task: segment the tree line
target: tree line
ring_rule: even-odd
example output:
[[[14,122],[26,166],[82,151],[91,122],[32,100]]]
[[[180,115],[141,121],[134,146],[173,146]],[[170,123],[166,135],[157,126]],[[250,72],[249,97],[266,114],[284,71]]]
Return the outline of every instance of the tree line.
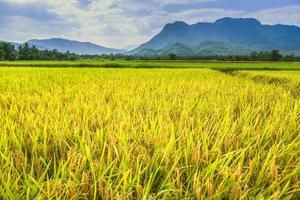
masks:
[[[271,50],[273,51],[268,51],[252,52],[251,54],[247,55],[232,55],[222,56],[218,55],[202,56],[182,56],[174,54],[174,53],[157,56],[152,56],[130,55],[118,54],[114,55],[112,54],[110,55],[83,55],[82,54],[81,59],[95,60],[126,60],[130,61],[139,60],[185,60],[205,60],[210,61],[214,60],[219,61],[300,61],[300,56],[296,56],[292,54],[288,55],[282,55],[279,50]]]
[[[271,51],[267,51],[253,52],[248,55],[228,55],[224,56],[218,55],[196,56],[184,57],[177,55],[173,53],[166,55],[157,56],[151,57],[144,56],[139,56],[139,59],[144,60],[206,60],[227,61],[300,61],[300,56],[296,56],[292,54],[288,55],[282,55],[279,50],[273,50]]]
[[[25,60],[55,60],[59,61],[90,60],[207,60],[230,61],[300,61],[300,56],[288,55],[283,55],[277,50],[267,51],[253,52],[248,55],[233,55],[221,56],[217,55],[203,56],[198,56],[184,57],[177,55],[173,53],[165,55],[155,56],[126,55],[122,54],[98,55],[79,55],[68,51],[64,53],[60,52],[56,49],[52,50],[40,50],[34,46],[31,46],[27,43],[20,45],[16,48],[12,44],[4,42],[0,42],[0,60],[4,61]]]
[[[15,47],[15,46],[9,43],[4,42],[0,42],[0,60],[4,61],[25,60],[75,60],[80,59],[80,56],[76,54],[68,52],[62,53],[55,49],[53,50],[40,50],[35,47],[36,46],[31,46],[27,43],[20,45],[16,48]]]

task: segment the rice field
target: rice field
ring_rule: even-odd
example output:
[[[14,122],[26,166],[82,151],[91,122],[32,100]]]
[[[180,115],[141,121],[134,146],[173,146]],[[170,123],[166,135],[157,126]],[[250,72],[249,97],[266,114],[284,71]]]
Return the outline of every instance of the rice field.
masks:
[[[300,71],[279,71],[281,72],[275,71],[241,71],[240,74],[242,74],[247,75],[253,78],[258,77],[262,77],[284,80],[287,82],[291,82],[295,84],[299,83],[300,85]]]
[[[282,71],[278,72],[274,71],[236,71],[232,74],[235,76],[249,78],[256,82],[275,85],[278,87],[282,87],[289,91],[293,95],[297,98],[300,97],[300,71]]]
[[[0,67],[0,199],[193,199],[300,199],[300,97],[288,85],[296,86],[300,79],[300,71],[240,71],[232,75],[205,68],[167,69],[163,68],[143,69],[121,68],[35,68],[28,66]],[[254,77],[260,76],[288,80],[283,82],[263,81]]]

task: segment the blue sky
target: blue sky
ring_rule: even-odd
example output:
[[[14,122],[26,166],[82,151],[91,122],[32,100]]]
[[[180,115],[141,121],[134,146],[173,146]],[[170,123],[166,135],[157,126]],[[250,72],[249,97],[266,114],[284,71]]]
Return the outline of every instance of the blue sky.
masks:
[[[166,23],[177,21],[184,21],[190,24],[201,22],[214,22],[216,19],[224,17],[252,17],[256,18],[265,24],[275,24],[280,23],[300,26],[300,0],[190,0],[82,0],[0,0],[0,40],[5,40],[19,42],[23,42],[29,39],[35,38],[40,39],[45,38],[60,37],[83,41],[88,41],[110,47],[122,48],[137,45],[148,40],[160,31]]]
[[[195,1],[191,3],[175,3],[167,5],[163,8],[167,11],[172,12],[177,12],[189,9],[213,8],[216,8],[228,10],[240,10],[249,12],[258,11],[275,8],[286,7],[284,6],[295,5],[298,1],[298,5],[300,1],[292,0],[256,0],[258,1],[252,0],[227,0],[215,1],[211,1],[207,0],[209,1],[205,1],[199,2]]]

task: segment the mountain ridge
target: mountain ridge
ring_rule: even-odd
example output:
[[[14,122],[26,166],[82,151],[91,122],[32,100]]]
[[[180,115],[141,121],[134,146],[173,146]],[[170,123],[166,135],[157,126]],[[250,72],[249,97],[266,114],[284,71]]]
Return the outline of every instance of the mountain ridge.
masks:
[[[56,49],[61,52],[65,52],[69,51],[69,52],[83,55],[84,54],[96,55],[97,54],[114,54],[123,53],[126,51],[122,49],[117,49],[109,48],[102,46],[89,42],[83,42],[61,38],[51,38],[49,39],[32,39],[27,41],[27,43],[31,46],[35,45],[38,49],[43,50],[51,50]]]
[[[252,51],[260,51],[276,49],[286,52],[299,52],[300,48],[300,27],[289,25],[284,25],[280,24],[272,25],[263,24],[255,18],[233,18],[227,17],[219,19],[212,23],[206,22],[200,22],[190,25],[181,21],[177,21],[173,23],[169,23],[164,26],[161,32],[148,41],[132,51],[133,54],[138,54],[143,49],[153,50],[158,51],[171,46],[176,43],[179,43],[196,50],[190,54],[194,54],[198,55],[196,47],[200,44],[207,41],[222,43],[225,45],[234,46],[236,47],[236,52],[231,50],[230,52],[238,54],[242,48],[244,53],[249,53]],[[229,52],[224,51],[219,53],[227,55]]]

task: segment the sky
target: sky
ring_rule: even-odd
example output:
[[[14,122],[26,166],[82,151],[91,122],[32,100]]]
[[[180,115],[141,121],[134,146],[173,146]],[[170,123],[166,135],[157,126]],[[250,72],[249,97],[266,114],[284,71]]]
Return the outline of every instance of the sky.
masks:
[[[152,37],[161,31],[165,24],[177,21],[184,21],[189,24],[200,22],[213,22],[217,19],[224,17],[236,17],[234,18],[249,17],[255,18],[266,24],[287,24],[300,26],[300,0],[0,0],[0,40],[16,42],[24,42],[30,39],[63,38],[94,43],[108,47],[117,48],[132,48],[147,41]]]

